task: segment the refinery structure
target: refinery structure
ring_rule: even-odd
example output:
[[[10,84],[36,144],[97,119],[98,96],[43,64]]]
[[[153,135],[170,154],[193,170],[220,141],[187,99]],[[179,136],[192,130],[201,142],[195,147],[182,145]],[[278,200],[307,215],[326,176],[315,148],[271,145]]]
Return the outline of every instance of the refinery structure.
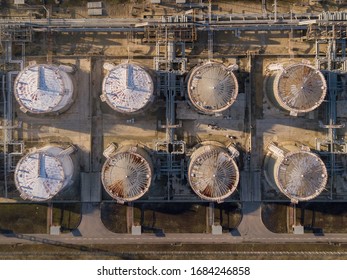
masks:
[[[115,66],[106,62],[104,67],[108,72],[103,81],[103,93],[100,97],[102,101],[106,101],[109,106],[114,110],[121,113],[136,113],[141,111],[150,105],[154,98],[154,81],[150,74],[143,67],[129,63],[122,64]]]
[[[200,147],[195,151],[193,153],[190,159],[188,170],[188,179],[192,188],[197,195],[203,199],[211,201],[221,201],[231,195],[237,188],[239,180],[239,172],[238,167],[234,159],[235,156],[238,156],[238,152],[234,149],[230,152],[219,145],[208,144]]]
[[[109,1],[104,1],[79,7],[83,16],[72,17],[67,13],[61,18],[63,6],[37,4],[31,6],[30,16],[24,14],[22,4],[13,2],[8,10],[18,13],[17,17],[0,17],[0,40],[2,48],[0,66],[1,114],[1,174],[0,201],[19,203],[23,201],[91,204],[100,208],[102,203],[117,204],[125,206],[128,232],[139,230],[134,223],[136,206],[145,204],[200,203],[207,206],[206,221],[211,232],[223,231],[215,219],[214,208],[221,204],[235,203],[243,207],[255,203],[261,208],[262,203],[287,203],[289,209],[295,209],[302,202],[347,202],[347,146],[346,142],[347,70],[346,42],[347,34],[347,7],[336,3],[337,9],[326,11],[315,3],[308,13],[303,8],[285,4],[277,6],[277,1],[254,1],[252,13],[237,4],[217,3],[218,9],[208,1],[144,1],[143,7],[128,4],[133,16],[111,8]],[[65,193],[70,188],[73,194]]]
[[[267,164],[267,177],[270,183],[274,183],[280,190],[284,194],[295,203],[302,201],[307,201],[313,199],[319,195],[326,188],[328,174],[325,164],[316,154],[312,153],[308,147],[299,147],[299,145],[287,145],[282,148],[278,147],[271,143],[268,149],[270,152]]]
[[[299,63],[287,66],[279,70],[274,80],[273,91],[275,101],[279,106],[281,108],[290,112],[290,114],[295,116],[300,113],[307,113],[317,108],[324,100],[327,91],[327,87],[325,78],[321,72],[313,66]]]
[[[75,149],[72,147],[65,149],[53,146],[46,146],[30,152],[20,159],[16,167],[14,174],[15,183],[22,199],[27,199],[33,201],[45,201],[51,199],[64,189],[72,185],[75,169],[73,162],[70,155]]]
[[[73,93],[73,84],[71,79],[64,68],[53,65],[31,65],[21,71],[16,78],[14,85],[14,94],[16,99],[20,105],[20,109],[24,112],[29,112],[35,114],[54,113],[58,113],[67,108],[72,103]]]
[[[112,144],[104,153],[107,159],[103,166],[102,173],[102,182],[105,189],[111,197],[122,203],[136,200],[142,197],[148,190],[151,184],[153,173],[153,166],[150,157],[144,148],[138,147],[125,146],[115,151]]]
[[[222,112],[227,109],[235,102],[238,92],[238,82],[235,76],[230,69],[228,69],[222,64],[208,62],[206,64],[193,68],[189,78],[187,87],[189,99],[193,106],[202,113],[211,114]]]

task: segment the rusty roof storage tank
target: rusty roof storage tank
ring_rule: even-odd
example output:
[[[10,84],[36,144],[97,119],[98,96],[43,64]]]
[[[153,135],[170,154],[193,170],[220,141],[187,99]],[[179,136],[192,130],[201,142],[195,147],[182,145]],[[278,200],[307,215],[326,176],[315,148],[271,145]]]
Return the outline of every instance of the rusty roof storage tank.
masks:
[[[74,150],[73,145],[66,149],[55,146],[46,146],[37,150],[35,149],[20,159],[16,167],[14,175],[15,184],[22,198],[34,201],[45,201],[52,198],[64,189],[72,185],[73,181],[72,181],[74,173],[74,165],[70,155]]]
[[[102,101],[107,103],[112,109],[118,112],[131,114],[140,112],[146,109],[154,100],[154,81],[149,72],[142,67],[137,65],[128,63],[120,64],[116,66],[105,62],[104,67],[108,72],[104,79],[102,88],[103,92],[100,97]]]
[[[230,67],[228,68],[220,63],[212,62],[208,62],[203,65],[197,66],[192,70],[189,76],[187,88],[188,90],[188,97],[192,105],[200,112],[206,114],[212,114],[219,113],[229,108],[236,100],[238,93],[238,82]]]
[[[269,168],[268,173],[273,179],[275,184],[283,194],[290,198],[292,202],[296,203],[300,201],[307,201],[316,197],[325,189],[327,182],[327,170],[323,161],[315,154],[311,152],[309,148],[305,146],[292,148],[292,147],[279,148],[273,144],[270,144],[269,148],[272,158],[274,159],[274,163],[268,166]]]
[[[18,74],[14,84],[14,94],[16,99],[20,105],[20,109],[24,112],[29,112],[34,114],[55,113],[59,113],[67,109],[73,103],[73,84],[71,79],[67,72],[72,72],[73,68],[61,65],[61,66],[41,64],[37,65],[35,64],[27,67]]]
[[[291,112],[291,115],[296,115],[299,113],[304,113],[309,112],[317,108],[323,101],[326,95],[327,89],[326,81],[322,73],[312,66],[305,64],[300,63],[296,64],[292,64],[281,69],[276,76],[274,82],[274,97],[279,106],[285,110]]]
[[[144,195],[148,190],[151,184],[153,172],[152,162],[150,156],[144,148],[135,146],[124,146],[116,150],[112,145],[106,150],[110,150],[110,152],[103,152],[107,159],[102,168],[102,181],[104,188],[109,195],[120,203],[133,201],[138,199]]]
[[[236,190],[239,180],[239,172],[238,167],[234,159],[238,154],[237,150],[229,146],[229,150],[222,146],[214,143],[201,146],[193,152],[189,162],[188,173],[188,181],[194,192],[202,199],[210,201],[222,201],[231,195]]]

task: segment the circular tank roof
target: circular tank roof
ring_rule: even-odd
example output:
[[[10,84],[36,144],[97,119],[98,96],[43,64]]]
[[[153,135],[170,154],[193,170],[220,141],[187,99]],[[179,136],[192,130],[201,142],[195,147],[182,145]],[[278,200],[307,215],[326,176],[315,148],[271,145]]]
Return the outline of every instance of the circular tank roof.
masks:
[[[236,78],[232,71],[228,70],[223,64],[217,63],[207,63],[205,64],[194,68],[188,80],[188,96],[193,106],[200,111],[207,114],[212,114],[226,110],[233,104],[238,94],[238,83]]]
[[[71,79],[66,72],[62,71],[58,66],[52,65],[34,65],[26,68],[19,73],[15,81],[14,88],[15,97],[23,109],[32,113],[45,113],[56,112],[61,110],[72,102],[73,86]]]
[[[223,148],[209,145],[207,146],[203,146],[199,148],[193,153],[189,164],[188,179],[191,186],[195,193],[203,199],[211,201],[219,201],[224,199],[231,195],[236,190],[239,180],[239,171],[236,163],[231,155]]]
[[[108,158],[103,167],[102,174],[102,182],[105,189],[114,199],[122,201],[132,201],[138,199],[146,193],[150,187],[152,175],[152,169],[150,163],[143,156],[136,152],[128,151],[123,152],[119,152]]]
[[[120,64],[111,69],[103,80],[103,98],[109,105],[113,109],[122,113],[134,113],[144,108],[153,100],[154,88],[154,83],[150,74],[143,68],[137,65],[131,64]]]
[[[65,175],[63,165],[59,158],[44,151],[37,151],[25,155],[18,163],[15,170],[15,181],[17,189],[21,192],[21,197],[35,201],[42,201],[50,199],[60,191],[65,185],[66,176]]]
[[[294,64],[285,68],[279,73],[276,76],[274,84],[274,95],[278,104],[286,110],[297,113],[303,113],[311,111],[318,107],[324,100],[327,90],[326,82],[323,74],[312,66],[304,64]]]
[[[296,151],[287,153],[283,158],[279,158],[275,165],[275,180],[277,185],[284,194],[291,199],[302,201],[313,199],[321,193],[325,187],[327,182],[327,170],[322,160],[316,155],[311,152],[303,151]]]

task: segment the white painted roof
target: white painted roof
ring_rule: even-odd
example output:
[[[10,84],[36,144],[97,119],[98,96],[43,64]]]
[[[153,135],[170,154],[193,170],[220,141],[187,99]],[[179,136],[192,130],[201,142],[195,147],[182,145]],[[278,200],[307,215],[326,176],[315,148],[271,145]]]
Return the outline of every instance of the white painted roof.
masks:
[[[16,99],[25,110],[34,113],[42,113],[55,112],[62,109],[71,102],[73,91],[73,86],[70,77],[56,66],[52,65],[34,65],[26,68],[17,75],[14,87]]]
[[[64,188],[70,184],[74,169],[72,161],[69,155],[65,155],[63,149],[58,147],[49,147],[31,152],[24,156],[18,163],[16,167],[14,177],[16,186],[20,193],[22,198],[34,201],[42,201],[50,199]]]
[[[188,95],[191,102],[198,110],[208,114],[212,114],[226,110],[234,103],[238,94],[238,83],[234,74],[222,64],[209,62],[200,66],[195,67],[192,72],[188,81]]]
[[[192,154],[189,165],[188,175],[189,182],[192,188],[197,195],[206,200],[213,201],[220,201],[228,197],[236,190],[239,180],[239,170],[232,156],[225,150],[220,147],[210,145],[203,146],[198,149]]]
[[[128,113],[132,113],[142,109],[153,99],[154,88],[153,79],[147,71],[141,67],[133,64],[119,64],[109,71],[103,82],[103,94],[102,98],[116,111]]]
[[[323,191],[327,183],[327,170],[323,161],[314,153],[305,151],[296,151],[286,154],[283,158],[279,158],[275,166],[275,179],[276,183],[283,193],[290,198],[301,201],[313,199]]]
[[[277,102],[286,110],[297,113],[302,113],[311,111],[318,107],[323,102],[327,92],[327,87],[325,79],[321,72],[313,66],[299,63],[300,64],[293,64],[285,68],[280,72],[277,75],[274,82],[274,91]]]

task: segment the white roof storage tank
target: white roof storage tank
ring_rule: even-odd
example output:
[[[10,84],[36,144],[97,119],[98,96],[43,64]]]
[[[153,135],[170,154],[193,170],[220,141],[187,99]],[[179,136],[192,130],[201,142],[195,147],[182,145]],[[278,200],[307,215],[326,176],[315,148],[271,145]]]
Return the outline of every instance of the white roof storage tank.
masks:
[[[108,154],[104,153],[107,158],[102,169],[102,181],[104,188],[111,197],[121,203],[133,201],[138,199],[144,195],[148,191],[152,181],[153,169],[152,161],[147,151],[143,147],[133,146],[124,146],[119,149]]]
[[[233,147],[232,152],[221,145],[212,143],[203,145],[193,152],[189,162],[188,173],[188,181],[194,192],[201,198],[205,200],[222,202],[223,200],[232,195],[238,186],[239,178],[239,170],[236,162],[234,158],[238,156],[238,152]]]
[[[294,116],[300,113],[306,113],[315,109],[323,102],[327,92],[327,88],[326,81],[323,75],[319,70],[312,66],[306,64],[299,63],[295,64],[292,64],[282,69],[275,77],[273,91],[276,102],[285,110],[290,112]]]
[[[68,70],[73,71],[71,67],[51,65],[41,64],[36,65],[31,65],[22,70],[17,77],[14,84],[14,94],[16,99],[20,105],[20,109],[24,112],[29,112],[34,114],[55,113],[59,113],[67,109],[73,102],[73,84],[71,79],[67,72]]]
[[[45,201],[51,199],[63,189],[72,185],[73,181],[72,180],[74,173],[74,165],[70,155],[74,151],[74,147],[72,146],[66,149],[56,146],[47,146],[30,152],[20,159],[16,167],[14,175],[15,184],[22,198],[34,201]]]
[[[108,72],[103,81],[103,93],[101,96],[101,100],[105,102],[114,110],[121,113],[128,113],[128,114],[141,112],[151,104],[154,100],[154,82],[152,77],[149,72],[142,67],[135,64],[126,63],[115,66],[115,65],[105,62],[104,67]]]
[[[229,68],[220,63],[212,62],[208,62],[204,64],[194,67],[189,75],[188,84],[188,97],[191,103],[195,108],[197,110],[205,114],[215,114],[227,110],[235,101],[238,94],[238,82],[233,72],[232,73],[233,67]]]
[[[276,185],[282,193],[288,197],[292,202],[296,203],[300,201],[307,201],[315,198],[320,195],[327,185],[328,173],[326,166],[320,157],[312,152],[310,150],[307,146],[298,147],[300,146],[288,145],[283,147],[279,147],[272,143],[268,147],[269,150],[266,171],[266,178],[271,185]]]

